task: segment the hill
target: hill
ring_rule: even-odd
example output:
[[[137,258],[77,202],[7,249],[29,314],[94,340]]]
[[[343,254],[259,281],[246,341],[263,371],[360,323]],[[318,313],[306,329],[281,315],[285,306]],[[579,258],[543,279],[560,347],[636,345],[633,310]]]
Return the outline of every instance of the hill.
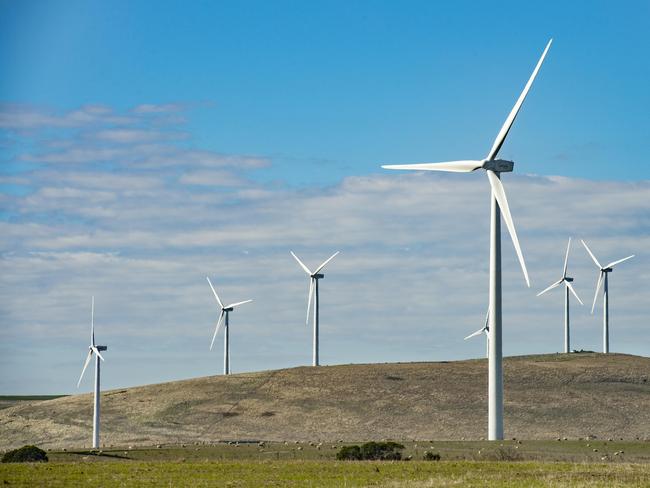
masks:
[[[351,441],[388,438],[399,439],[481,439],[487,431],[487,361],[483,359],[450,362],[349,365],[297,368],[201,378],[104,392],[102,396],[102,442],[107,445],[209,442],[220,440],[332,441],[340,439]],[[650,358],[618,354],[580,353],[514,357],[505,358],[505,438],[538,439],[597,437],[623,439],[650,438]],[[85,394],[38,402],[29,402],[0,410],[0,449],[31,443],[46,447],[80,447],[89,444],[92,426],[92,394]]]

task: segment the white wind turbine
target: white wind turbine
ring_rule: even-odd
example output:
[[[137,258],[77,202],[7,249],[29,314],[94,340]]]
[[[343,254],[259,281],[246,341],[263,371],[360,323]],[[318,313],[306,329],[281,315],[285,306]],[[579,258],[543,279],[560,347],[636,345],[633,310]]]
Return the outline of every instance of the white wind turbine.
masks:
[[[562,278],[551,285],[536,295],[540,296],[548,291],[557,287],[564,283],[565,287],[565,317],[564,340],[564,353],[570,353],[570,334],[569,291],[574,295],[581,305],[583,305],[582,301],[579,297],[571,284],[574,279],[567,276],[568,259],[571,242],[571,238],[569,238],[565,258]]]
[[[94,295],[91,300],[91,335],[89,348],[77,386],[79,388],[83,376],[92,358],[93,354],[95,355],[95,370],[94,393],[93,426],[93,431],[92,448],[99,448],[100,422],[100,360],[105,361],[100,351],[107,351],[107,346],[95,344],[94,327]]]
[[[237,306],[252,302],[252,299],[234,303],[224,306],[210,280],[209,277],[206,277],[215,298],[220,308],[220,312],[213,337],[210,346],[210,350],[212,350],[216,337],[225,318],[224,335],[224,375],[230,374],[230,359],[229,336],[229,314]]]
[[[475,332],[465,337],[464,340],[466,340],[484,333],[486,337],[486,358],[489,358],[489,308],[485,319],[485,323],[483,327]]]
[[[326,260],[312,272],[291,250],[291,254],[302,268],[310,277],[306,323],[308,326],[312,297],[314,300],[313,323],[313,357],[312,366],[319,366],[319,285],[318,281],[325,276],[319,272],[341,251],[338,251],[331,256]]]
[[[584,240],[580,240],[596,265],[599,269],[599,272],[596,285],[596,289],[592,306],[591,313],[593,314],[596,302],[601,285],[604,283],[603,292],[603,353],[609,353],[609,302],[608,279],[608,274],[612,271],[614,266],[634,257],[634,254],[610,263],[603,267],[598,261],[587,245]]]
[[[489,327],[490,339],[488,395],[488,439],[493,440],[503,439],[503,380],[502,357],[501,256],[501,212],[511,237],[527,284],[530,287],[529,278],[509,208],[504,188],[500,180],[500,172],[511,172],[515,164],[511,161],[496,159],[498,154],[540,68],[552,43],[552,38],[546,46],[533,72],[497,136],[486,158],[482,160],[465,160],[448,162],[381,166],[387,169],[440,171],[457,172],[470,172],[480,169],[485,169],[492,190],[491,201],[490,258],[490,272],[489,297],[490,314]]]

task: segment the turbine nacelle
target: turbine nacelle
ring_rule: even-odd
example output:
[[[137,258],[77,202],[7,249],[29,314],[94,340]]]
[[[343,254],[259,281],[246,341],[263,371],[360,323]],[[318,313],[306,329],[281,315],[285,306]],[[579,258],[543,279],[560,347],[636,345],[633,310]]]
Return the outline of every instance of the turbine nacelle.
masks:
[[[574,280],[574,278],[568,277],[564,277],[563,280],[567,282],[573,282]]]
[[[324,278],[324,274],[318,273],[316,273],[309,276],[314,279],[320,279]]]
[[[512,172],[514,168],[514,162],[505,160],[498,159],[496,160],[484,160],[482,167],[483,169],[490,170],[496,172]]]

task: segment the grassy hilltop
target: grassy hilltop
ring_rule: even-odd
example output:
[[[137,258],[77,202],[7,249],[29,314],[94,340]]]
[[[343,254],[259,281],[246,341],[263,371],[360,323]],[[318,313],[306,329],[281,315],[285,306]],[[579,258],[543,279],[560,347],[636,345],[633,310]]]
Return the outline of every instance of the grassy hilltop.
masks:
[[[487,361],[483,359],[451,362],[379,364],[309,367],[201,378],[104,392],[102,396],[102,443],[109,445],[149,445],[159,443],[213,442],[219,440],[320,441],[383,439],[479,439],[485,435],[487,423]],[[585,438],[591,436],[620,439],[650,438],[650,358],[618,354],[581,353],[568,355],[560,354],[505,358],[505,436],[523,439]],[[92,426],[92,394],[84,394],[44,401],[24,402],[0,411],[0,449],[31,443],[52,448],[88,446]]]

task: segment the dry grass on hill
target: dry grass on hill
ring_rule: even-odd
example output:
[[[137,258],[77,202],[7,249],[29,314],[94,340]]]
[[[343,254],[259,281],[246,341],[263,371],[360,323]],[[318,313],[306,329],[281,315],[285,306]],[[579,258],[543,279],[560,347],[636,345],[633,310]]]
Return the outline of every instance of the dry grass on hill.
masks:
[[[102,393],[102,442],[108,445],[149,445],[157,443],[210,442],[218,440],[343,440],[352,441],[387,438],[400,439],[479,439],[485,435],[487,422],[487,364],[485,359],[449,362],[352,365],[309,367],[202,378],[110,391]],[[580,353],[505,358],[505,436],[524,439],[583,438],[591,435],[600,438],[650,438],[650,358],[616,354]],[[32,443],[45,447],[88,446],[92,423],[92,395],[85,394],[38,402],[26,402],[0,411],[0,449]]]

